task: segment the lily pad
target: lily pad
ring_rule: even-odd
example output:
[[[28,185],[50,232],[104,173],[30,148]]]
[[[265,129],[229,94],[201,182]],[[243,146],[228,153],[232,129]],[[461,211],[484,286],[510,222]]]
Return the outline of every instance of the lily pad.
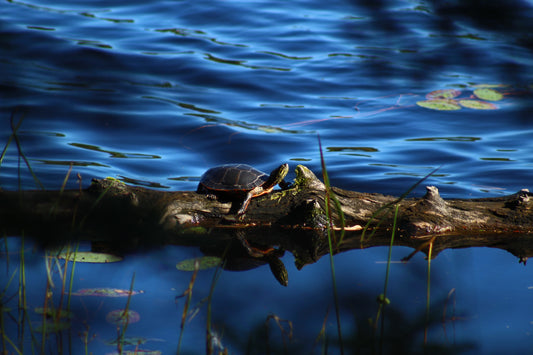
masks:
[[[106,253],[86,252],[81,252],[73,253],[73,252],[68,254],[64,253],[61,253],[56,257],[70,261],[82,262],[93,263],[108,263],[122,261],[123,259],[122,257],[115,255]]]
[[[161,355],[162,353],[161,351],[157,350],[156,350],[137,349],[133,350],[123,350],[121,353],[117,352],[108,353],[108,355],[120,355],[118,354],[127,355]]]
[[[427,100],[442,99],[452,99],[460,95],[461,91],[453,89],[444,89],[442,90],[436,90],[431,92],[426,95]]]
[[[63,321],[57,322],[51,321],[46,323],[44,327],[43,326],[41,322],[33,329],[37,332],[41,333],[45,332],[46,334],[53,333],[58,333],[62,331],[70,328],[71,326],[70,322]]]
[[[479,88],[494,88],[507,87],[510,85],[504,84],[474,84],[476,85],[472,85],[472,87]]]
[[[491,103],[483,101],[477,100],[460,100],[459,102],[462,106],[473,109],[484,110],[493,110],[498,108],[497,106]]]
[[[503,95],[497,91],[487,88],[485,88],[475,89],[474,94],[475,96],[482,100],[493,101],[498,101],[502,99]]]
[[[63,310],[56,310],[54,311],[50,309],[46,309],[46,316],[49,317],[56,317],[58,312],[59,312],[59,317],[62,318],[73,318],[73,313],[69,311]],[[44,308],[40,307],[38,307],[34,309],[35,313],[40,314],[44,314],[45,312]]]
[[[120,310],[115,310],[108,313],[105,320],[109,323],[121,326],[125,326],[124,325],[138,322],[140,320],[140,316],[138,312],[131,310],[126,311],[122,309],[118,309]]]
[[[143,345],[150,341],[164,342],[166,340],[155,338],[133,337],[124,337],[120,342],[124,345],[131,345],[135,346],[139,345]],[[115,338],[116,339],[112,339],[105,342],[107,345],[111,345],[113,346],[117,345],[119,341]]]
[[[131,291],[123,289],[105,288],[92,288],[90,289],[81,289],[77,291],[72,293],[71,295],[78,296],[86,296],[109,297],[127,297],[131,295],[141,294],[145,292],[141,290],[139,291]]]
[[[432,100],[418,101],[416,104],[422,107],[430,109],[443,111],[448,110],[458,110],[461,108],[459,104],[454,100],[438,99],[430,99]]]
[[[218,267],[222,263],[222,259],[220,257],[212,256],[205,256],[203,257],[188,259],[180,262],[176,264],[177,269],[181,271],[194,271],[195,269],[202,270]]]

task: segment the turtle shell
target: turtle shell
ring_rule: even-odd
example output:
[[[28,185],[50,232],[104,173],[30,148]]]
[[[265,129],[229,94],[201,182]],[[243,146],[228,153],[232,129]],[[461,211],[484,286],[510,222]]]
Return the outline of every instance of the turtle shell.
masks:
[[[246,192],[264,184],[270,176],[246,164],[228,164],[215,167],[208,170],[202,175],[198,189],[201,190],[202,188],[212,191],[233,192]]]

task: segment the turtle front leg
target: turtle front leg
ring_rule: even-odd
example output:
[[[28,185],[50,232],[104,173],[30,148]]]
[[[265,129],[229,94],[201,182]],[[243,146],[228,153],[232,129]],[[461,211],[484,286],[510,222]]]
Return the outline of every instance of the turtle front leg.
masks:
[[[242,204],[241,208],[238,210],[237,215],[239,216],[244,215],[247,209],[251,199],[254,195],[253,189],[252,191],[248,192],[245,199]]]

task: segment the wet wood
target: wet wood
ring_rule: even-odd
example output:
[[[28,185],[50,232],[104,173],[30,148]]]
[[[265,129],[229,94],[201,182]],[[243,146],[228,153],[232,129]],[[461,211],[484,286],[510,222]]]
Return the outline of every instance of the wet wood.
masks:
[[[512,195],[497,198],[445,200],[441,198],[436,187],[428,186],[425,197],[400,200],[396,197],[331,188],[329,192],[321,181],[304,166],[297,166],[296,179],[292,187],[253,199],[242,220],[228,213],[236,208],[230,203],[223,203],[194,192],[165,192],[127,185],[112,179],[95,180],[87,189],[76,191],[0,191],[0,219],[4,235],[24,235],[34,237],[44,244],[57,243],[77,239],[95,241],[105,241],[124,251],[170,244],[199,246],[206,254],[220,254],[229,241],[235,240],[236,233],[255,247],[265,250],[273,246],[279,251],[287,250],[295,255],[298,268],[328,253],[327,232],[328,219],[326,211],[327,200],[332,216],[331,228],[336,229],[335,238],[340,239],[342,224],[339,211],[332,197],[336,199],[342,211],[345,227],[343,242],[337,245],[335,252],[389,244],[394,220],[394,207],[399,205],[395,244],[409,246],[426,252],[428,240],[432,242],[434,255],[447,248],[462,248],[476,246],[488,246],[508,250],[524,262],[533,252],[533,204],[530,191],[524,189]]]

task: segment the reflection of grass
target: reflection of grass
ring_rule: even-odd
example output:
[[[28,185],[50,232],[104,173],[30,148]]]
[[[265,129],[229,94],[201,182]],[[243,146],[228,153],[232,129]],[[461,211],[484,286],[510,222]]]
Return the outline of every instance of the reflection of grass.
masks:
[[[218,334],[212,329],[212,303],[214,290],[217,282],[224,268],[224,262],[218,262],[216,266],[211,283],[209,293],[206,300],[207,304],[206,327],[206,354],[214,354],[214,348],[219,348],[221,354],[225,349]],[[196,306],[193,310],[190,310],[192,298],[193,289],[198,273],[202,267],[198,258],[194,260],[193,273],[187,288],[182,295],[176,297],[176,299],[187,296],[181,316],[180,328],[180,332],[177,349],[177,355],[179,355],[181,351],[181,347],[186,323],[189,317],[189,322],[199,310],[200,305]],[[231,241],[227,246],[221,258],[223,260],[225,259],[230,246]],[[203,299],[200,303],[201,304],[205,303]]]
[[[188,313],[189,313],[189,309],[191,304],[193,287],[199,270],[199,261],[195,260],[193,273],[187,289],[184,292],[181,297],[187,296],[182,314],[180,326],[180,332],[177,349],[177,355],[181,354],[180,353],[183,336],[184,331]]]
[[[287,340],[291,341],[293,337],[293,323],[289,320],[285,320],[274,314],[269,314],[265,322],[265,338],[266,348],[270,350],[269,331],[269,320],[273,320],[279,329],[281,334],[283,344],[283,348],[285,353],[289,353],[288,348]],[[285,323],[288,329],[288,330],[284,328]]]
[[[124,340],[125,334],[129,324],[129,318],[130,314],[129,311],[130,303],[133,292],[135,277],[135,271],[132,276],[129,293],[125,309],[124,308],[122,317],[125,317],[125,322],[121,323],[122,327],[123,328],[117,327],[117,349],[120,355],[122,354],[124,345]]]
[[[5,323],[4,314],[8,312],[9,310],[6,305],[7,301],[5,298],[8,290],[9,290],[9,286],[13,280],[15,275],[16,275],[16,271],[11,274],[11,276],[9,279],[0,294],[0,331],[2,343],[1,354],[8,354],[6,347],[6,342],[11,345],[16,352],[20,354],[20,352],[15,345],[9,338],[5,330]],[[9,260],[7,257],[6,260],[7,266],[6,270],[6,274],[8,274],[9,266]],[[7,248],[7,242],[5,243],[6,251],[6,255],[9,255],[8,246]],[[4,235],[5,240],[6,239]]]
[[[20,158],[22,158],[33,178],[36,184],[39,188],[44,189],[44,187],[34,173],[32,168],[22,150],[21,144],[18,136],[17,132],[21,125],[24,118],[24,114],[16,124],[14,122],[16,111],[11,114],[10,121],[12,132],[10,136],[0,157],[0,165],[1,165],[11,141],[14,140],[17,147],[18,153]],[[19,188],[20,186],[20,178],[19,180]]]
[[[22,337],[23,339],[25,326],[24,325],[27,320],[30,330],[32,341],[34,342],[36,341],[29,317],[27,304],[26,289],[26,274],[25,270],[24,247],[24,240],[25,242],[24,234],[22,234],[21,241],[20,268],[19,280],[18,299],[18,303],[19,311],[18,316],[19,324],[21,324],[22,330],[21,328]],[[20,342],[21,352],[24,353],[24,343]]]
[[[219,278],[222,273],[223,268],[223,264],[221,264],[216,267],[211,284],[207,301],[207,311],[206,334],[206,354],[210,355],[213,354],[214,346],[219,348],[223,348],[220,340],[218,335],[212,328],[212,323],[211,325],[212,317],[212,302],[214,290],[217,282]],[[222,258],[225,259],[230,246],[229,244],[225,251]]]

